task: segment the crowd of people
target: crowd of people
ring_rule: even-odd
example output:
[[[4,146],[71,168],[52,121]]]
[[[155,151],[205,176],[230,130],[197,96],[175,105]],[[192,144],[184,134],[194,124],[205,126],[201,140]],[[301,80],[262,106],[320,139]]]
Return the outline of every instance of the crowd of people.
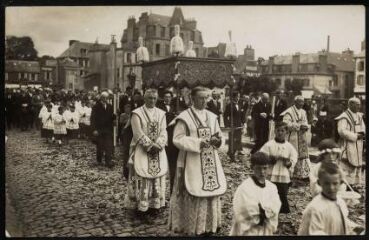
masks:
[[[298,235],[344,235],[355,234],[348,218],[347,204],[356,204],[348,197],[347,191],[355,192],[352,187],[362,182],[363,151],[365,136],[365,126],[363,115],[359,112],[360,100],[354,97],[348,100],[348,109],[336,118],[339,137],[338,144],[328,135],[319,144],[319,163],[313,167],[309,159],[309,143],[307,134],[311,129],[317,113],[315,106],[310,108],[312,115],[304,110],[306,100],[301,96],[296,96],[290,107],[279,92],[273,104],[268,93],[263,93],[258,97],[243,96],[240,101],[240,93],[233,92],[230,101],[223,106],[218,92],[212,92],[212,98],[209,102],[209,89],[197,86],[191,90],[191,105],[180,95],[175,98],[170,90],[164,91],[160,100],[157,89],[147,89],[142,96],[140,91],[127,88],[120,98],[117,115],[112,108],[112,92],[108,90],[84,92],[41,90],[33,89],[6,91],[6,129],[17,127],[24,131],[31,127],[41,130],[41,135],[48,142],[55,142],[60,145],[76,138],[88,138],[96,144],[96,164],[101,165],[104,157],[106,167],[113,168],[113,126],[118,125],[118,134],[123,150],[123,174],[127,180],[128,186],[124,201],[126,207],[135,210],[139,218],[145,218],[146,214],[155,214],[165,206],[166,192],[166,178],[169,174],[170,193],[169,216],[169,228],[173,232],[189,235],[211,235],[220,229],[222,217],[221,196],[227,191],[227,182],[218,150],[224,143],[220,118],[224,119],[225,128],[232,126],[229,137],[228,155],[233,162],[236,155],[245,155],[242,146],[242,134],[247,134],[255,139],[255,144],[249,157],[253,173],[235,191],[233,201],[233,221],[230,236],[257,235],[272,235],[277,231],[279,214],[289,214],[288,191],[295,178],[309,181],[313,198],[304,211]]]

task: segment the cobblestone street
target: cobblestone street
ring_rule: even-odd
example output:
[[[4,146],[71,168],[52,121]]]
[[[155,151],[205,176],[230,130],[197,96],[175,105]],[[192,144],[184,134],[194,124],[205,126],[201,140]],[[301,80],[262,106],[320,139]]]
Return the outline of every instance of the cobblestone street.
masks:
[[[136,218],[134,212],[123,207],[123,202],[126,191],[126,182],[122,175],[122,164],[118,145],[115,155],[115,167],[111,170],[101,166],[95,166],[95,146],[91,143],[84,140],[76,140],[60,148],[55,145],[46,144],[41,138],[38,131],[21,132],[17,130],[7,132],[9,138],[6,147],[6,181],[8,193],[16,211],[18,219],[21,223],[24,237],[53,237],[118,236],[169,236],[167,221],[168,215],[169,194],[166,208],[155,216],[148,216],[144,221]],[[227,193],[222,197],[223,203],[223,226],[217,235],[224,236],[228,235],[232,219],[232,200],[233,194],[238,185],[249,175],[250,169],[247,157],[243,157],[239,162],[229,163],[224,154],[226,146],[221,154],[228,183]],[[302,211],[310,200],[307,182],[297,187],[291,188],[289,198],[292,213],[287,216],[281,214],[278,235],[295,235],[301,219]],[[359,217],[365,213],[363,201],[361,197],[360,202],[355,208],[350,207],[350,218],[357,223],[363,222]],[[359,192],[364,195],[364,187]]]

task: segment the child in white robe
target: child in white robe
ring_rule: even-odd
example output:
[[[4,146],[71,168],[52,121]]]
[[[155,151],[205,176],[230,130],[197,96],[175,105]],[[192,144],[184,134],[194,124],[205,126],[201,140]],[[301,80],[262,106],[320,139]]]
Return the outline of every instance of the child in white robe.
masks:
[[[331,139],[323,139],[319,144],[318,148],[320,152],[319,157],[319,161],[312,169],[309,176],[310,184],[310,190],[312,197],[314,197],[320,193],[321,193],[322,189],[320,185],[318,183],[318,173],[321,166],[323,162],[332,162],[338,164],[338,161],[341,150],[337,144]],[[346,190],[346,184],[342,182],[339,189],[339,193],[341,192],[345,192]]]
[[[57,140],[59,147],[62,143],[62,141],[64,141],[66,137],[67,132],[66,127],[66,121],[63,115],[64,110],[63,107],[59,107],[58,112],[58,113],[54,115],[54,134],[56,140]]]
[[[75,110],[75,106],[71,104],[69,107],[69,110],[67,110],[64,112],[64,116],[66,121],[67,134],[68,140],[77,138],[77,136],[79,133],[79,113]]]
[[[54,126],[53,121],[52,105],[51,104],[47,104],[47,111],[42,112],[41,116],[42,124],[42,137],[46,138],[46,142],[48,143],[50,139],[52,141],[54,140],[53,133]]]
[[[302,220],[298,231],[298,235],[348,235],[352,234],[350,227],[350,222],[348,219],[348,210],[345,201],[337,195],[342,181],[342,173],[339,168],[338,165],[332,162],[324,162],[319,169],[318,176],[318,182],[322,188],[322,192],[313,198],[313,199],[307,206],[303,213]]]
[[[251,166],[253,170],[253,175],[244,181],[236,190],[233,201],[233,209],[234,215],[230,236],[236,236],[259,235],[259,236],[272,235],[277,230],[278,222],[278,216],[281,205],[281,202],[278,193],[277,187],[273,183],[266,179],[271,162],[270,158],[264,152],[257,152],[251,156]]]
[[[277,122],[275,128],[275,139],[273,139],[264,144],[260,151],[266,153],[270,157],[273,164],[271,170],[270,181],[274,183],[277,187],[279,196],[282,204],[280,211],[280,213],[289,213],[290,211],[287,196],[292,174],[294,167],[297,162],[298,154],[292,144],[285,140],[288,129],[287,128],[287,124],[284,122]]]

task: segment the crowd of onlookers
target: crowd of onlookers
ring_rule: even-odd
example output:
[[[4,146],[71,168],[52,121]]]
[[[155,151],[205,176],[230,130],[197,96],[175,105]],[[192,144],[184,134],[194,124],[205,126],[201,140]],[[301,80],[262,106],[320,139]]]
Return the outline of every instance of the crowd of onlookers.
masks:
[[[42,127],[42,117],[40,114],[42,107],[45,111],[48,103],[51,104],[53,113],[59,113],[59,106],[62,114],[70,115],[69,112],[75,111],[80,113],[82,135],[87,135],[85,125],[88,124],[88,117],[83,117],[82,108],[91,108],[96,102],[99,96],[99,91],[89,91],[83,90],[79,91],[63,90],[53,90],[49,88],[37,89],[39,88],[19,88],[13,89],[5,88],[5,109],[6,129],[10,129],[17,128],[23,131],[34,128],[40,130]],[[306,99],[303,108],[307,112],[308,122],[311,126],[311,145],[315,146],[323,139],[335,136],[335,124],[334,117],[338,116],[346,107],[346,100],[337,103],[335,107],[340,109],[333,112],[325,99],[317,99],[313,97],[312,99]],[[254,106],[262,100],[262,93],[249,94],[251,95],[236,93],[237,97],[236,104],[240,107],[234,113],[234,127],[242,129],[242,133],[248,136],[251,140],[255,140],[255,116],[252,116]],[[126,91],[120,94],[119,105],[117,111],[119,124],[118,131],[118,141],[122,141],[122,132],[124,125],[128,122],[131,111],[138,107],[143,105],[143,97],[141,91],[127,87]],[[207,109],[218,115],[221,127],[230,127],[230,102],[229,98],[221,99],[221,93],[213,91],[207,105]],[[191,104],[183,96],[179,96],[178,102],[171,91],[163,91],[159,97],[158,106],[163,109],[170,105],[169,112],[172,114],[171,119],[184,109],[185,109]],[[289,106],[292,105],[292,101],[287,98],[282,91],[277,91],[276,96],[275,115],[277,120],[281,120],[277,116]],[[70,109],[73,104],[74,109]],[[112,100],[112,92],[110,91]],[[267,101],[271,102],[271,98]]]

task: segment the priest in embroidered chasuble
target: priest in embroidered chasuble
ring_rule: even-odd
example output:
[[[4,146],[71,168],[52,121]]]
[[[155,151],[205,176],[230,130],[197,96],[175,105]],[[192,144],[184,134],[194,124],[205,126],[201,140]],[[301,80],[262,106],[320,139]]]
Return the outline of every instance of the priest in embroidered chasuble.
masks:
[[[304,98],[301,96],[295,96],[295,104],[280,114],[283,118],[283,122],[286,122],[288,127],[287,139],[286,140],[292,144],[295,148],[298,154],[298,160],[295,166],[294,170],[293,177],[299,179],[308,179],[310,171],[310,162],[308,148],[307,132],[309,128],[307,118],[306,111],[302,109],[304,102]]]
[[[145,93],[144,97],[145,101],[144,105],[132,111],[131,123],[133,134],[132,141],[130,147],[130,156],[128,162],[129,175],[128,182],[128,189],[125,201],[125,207],[135,209],[141,212],[146,212],[149,208],[158,209],[165,206],[166,176],[168,169],[168,161],[165,150],[165,146],[167,143],[166,121],[165,112],[155,107],[158,96],[157,90],[153,89],[148,89]]]
[[[227,186],[224,172],[217,150],[222,144],[220,127],[216,115],[205,109],[208,95],[207,90],[201,87],[196,87],[192,90],[191,95],[193,102],[193,106],[182,112],[172,123],[176,124],[174,129],[173,140],[174,145],[179,149],[176,171],[173,190],[170,201],[169,223],[169,227],[172,232],[180,233],[184,235],[211,235],[219,230],[221,222],[221,203],[220,196],[225,193]]]
[[[347,181],[351,184],[359,184],[366,180],[362,177],[363,157],[363,153],[365,134],[365,124],[363,118],[363,114],[358,111],[360,107],[360,100],[357,98],[350,98],[348,102],[348,109],[335,119],[338,123],[337,126],[338,134],[341,136],[339,141],[341,148],[342,152],[341,156],[341,160],[339,164],[343,171],[345,172]]]

